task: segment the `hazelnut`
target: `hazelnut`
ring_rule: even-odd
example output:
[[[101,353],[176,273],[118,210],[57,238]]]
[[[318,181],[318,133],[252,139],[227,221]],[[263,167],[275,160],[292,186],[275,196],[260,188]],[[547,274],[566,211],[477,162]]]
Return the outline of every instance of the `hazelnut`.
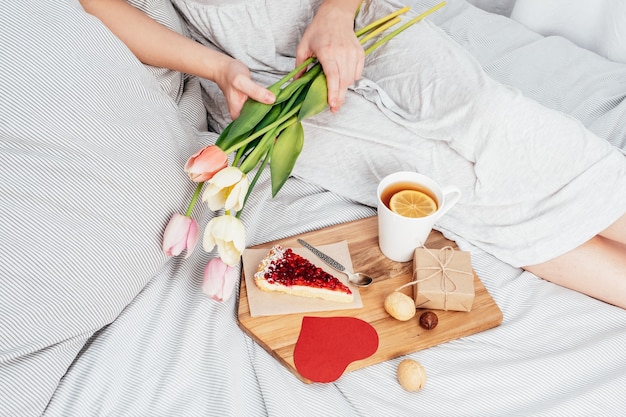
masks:
[[[394,291],[385,298],[384,305],[385,310],[394,318],[401,321],[406,321],[415,316],[416,312],[414,301],[411,297],[401,292]]]
[[[397,371],[397,377],[400,384],[406,391],[418,391],[425,385],[427,376],[424,367],[419,362],[409,359],[405,359],[399,363]]]
[[[438,318],[437,314],[431,311],[427,311],[427,312],[422,313],[419,319],[419,323],[421,327],[428,330],[432,329],[436,327],[438,323]]]

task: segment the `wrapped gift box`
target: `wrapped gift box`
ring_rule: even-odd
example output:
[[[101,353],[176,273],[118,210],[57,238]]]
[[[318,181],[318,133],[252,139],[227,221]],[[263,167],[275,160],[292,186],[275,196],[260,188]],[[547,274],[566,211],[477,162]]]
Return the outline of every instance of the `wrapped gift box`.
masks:
[[[416,248],[413,263],[414,275],[414,296],[416,308],[422,308],[459,311],[471,311],[475,295],[474,284],[474,276],[469,252],[455,250],[451,247],[434,250],[425,248]]]

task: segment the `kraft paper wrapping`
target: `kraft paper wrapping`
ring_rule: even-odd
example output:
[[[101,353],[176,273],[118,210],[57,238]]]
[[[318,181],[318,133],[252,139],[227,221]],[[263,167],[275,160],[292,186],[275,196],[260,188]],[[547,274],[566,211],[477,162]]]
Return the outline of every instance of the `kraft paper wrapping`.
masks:
[[[323,269],[330,274],[336,277],[350,288],[354,296],[352,303],[333,302],[320,299],[297,296],[276,292],[261,291],[254,282],[254,276],[261,261],[271,249],[246,249],[242,255],[243,267],[249,308],[251,317],[255,317],[299,313],[353,309],[363,307],[358,287],[349,283],[346,275],[331,268],[304,247],[291,247],[293,252],[305,258],[315,265]],[[352,271],[352,265],[347,240],[331,244],[315,246],[346,267],[346,269]]]
[[[414,296],[416,308],[461,311],[471,311],[475,295],[474,282],[474,276],[469,252],[455,250],[451,247],[446,247],[439,250],[433,250],[425,248],[416,248],[413,263],[414,275]]]

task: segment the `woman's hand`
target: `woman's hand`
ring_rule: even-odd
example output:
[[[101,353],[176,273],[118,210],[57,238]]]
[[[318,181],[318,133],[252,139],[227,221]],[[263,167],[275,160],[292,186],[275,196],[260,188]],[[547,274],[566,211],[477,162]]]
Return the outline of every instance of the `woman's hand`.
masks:
[[[236,119],[239,115],[244,104],[248,98],[267,104],[272,104],[276,98],[272,92],[256,83],[252,80],[249,69],[241,62],[224,55],[219,69],[212,78],[217,84],[225,96],[230,114],[232,119]]]
[[[344,102],[348,87],[361,78],[364,65],[364,50],[354,33],[354,18],[356,9],[362,0],[325,0],[319,9],[315,17],[305,32],[296,51],[296,66],[310,57],[315,56],[321,64],[327,79],[328,95],[328,103],[332,112],[336,112]]]

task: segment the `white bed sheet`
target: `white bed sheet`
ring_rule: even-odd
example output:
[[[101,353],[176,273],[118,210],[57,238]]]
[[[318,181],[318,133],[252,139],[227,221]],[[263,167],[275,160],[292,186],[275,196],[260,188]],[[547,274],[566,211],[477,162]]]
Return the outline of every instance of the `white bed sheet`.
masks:
[[[626,411],[626,349],[626,311],[563,288],[505,264],[459,239],[459,247],[472,252],[472,265],[503,312],[504,322],[496,328],[406,356],[421,361],[429,375],[423,391],[408,394],[396,382],[396,368],[402,357],[347,374],[334,383],[305,385],[237,327],[235,297],[221,304],[208,299],[200,291],[203,268],[210,255],[197,250],[187,261],[179,257],[162,262],[131,300],[93,333],[80,333],[45,349],[43,354],[21,355],[7,351],[4,338],[0,360],[0,415],[91,416],[443,416],[617,416]],[[607,61],[564,40],[545,38],[502,16],[488,14],[462,1],[452,0],[433,20],[475,56],[492,77],[515,87],[545,105],[572,114],[599,135],[624,149],[626,145],[626,66]],[[292,177],[274,200],[269,199],[269,180],[265,174],[260,181],[242,218],[249,234],[248,245],[252,245],[376,214],[373,209]],[[204,135],[179,146],[183,149],[215,139],[215,135]],[[167,197],[183,204],[182,191]],[[415,7],[425,8],[438,1],[425,0]],[[211,216],[204,211],[201,226]],[[69,364],[60,358],[74,358]]]

